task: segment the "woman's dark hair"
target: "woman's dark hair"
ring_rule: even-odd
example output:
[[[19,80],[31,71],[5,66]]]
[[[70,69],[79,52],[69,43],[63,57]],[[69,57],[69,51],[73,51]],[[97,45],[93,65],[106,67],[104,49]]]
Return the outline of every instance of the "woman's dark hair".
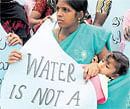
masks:
[[[115,60],[116,63],[117,61],[117,65],[115,65],[116,71],[115,73],[114,71],[114,74],[125,75],[127,72],[129,68],[129,60],[127,56],[126,56],[122,53],[118,51],[112,51],[112,53],[111,54],[107,56],[106,60],[109,60],[107,59],[111,58]]]
[[[1,4],[3,1],[3,3],[7,3],[12,1],[14,0],[1,0]]]
[[[84,16],[87,10],[88,5],[88,1],[86,0],[66,0],[67,4],[71,6],[72,8],[78,12],[83,11],[84,14]],[[58,1],[59,0],[56,0],[56,5]]]

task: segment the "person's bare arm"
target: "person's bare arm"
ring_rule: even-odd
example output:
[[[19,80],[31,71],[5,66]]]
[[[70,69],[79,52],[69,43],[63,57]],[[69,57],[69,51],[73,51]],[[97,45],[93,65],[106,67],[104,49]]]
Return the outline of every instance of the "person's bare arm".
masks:
[[[88,80],[89,79],[92,77],[96,76],[100,71],[99,66],[98,68],[98,63],[92,63],[88,64],[85,68],[85,69],[83,73],[83,77],[85,81],[85,84]],[[104,57],[104,56],[108,55],[109,52],[106,46],[104,46],[103,51],[102,49],[101,53],[98,54],[99,60],[103,59]]]
[[[100,26],[102,26],[104,23],[107,17],[107,14],[103,14],[98,12],[96,12],[96,15],[94,20],[93,25]]]
[[[37,11],[33,11],[30,16],[29,18],[30,22],[31,27],[32,26],[37,24],[41,24],[48,19],[50,19],[52,22],[53,20],[50,15],[47,16],[41,19],[40,20],[41,14]]]
[[[97,26],[102,26],[104,23],[110,12],[112,3],[112,0],[98,0],[96,9],[96,13],[95,18],[93,24]]]
[[[105,45],[102,51],[98,54],[99,60],[101,60],[106,56],[107,56],[109,52],[106,46],[107,45]]]
[[[31,26],[36,25],[34,24],[38,24],[41,19],[40,20],[41,14],[41,13],[37,11],[33,10],[30,16],[29,17],[29,21]]]

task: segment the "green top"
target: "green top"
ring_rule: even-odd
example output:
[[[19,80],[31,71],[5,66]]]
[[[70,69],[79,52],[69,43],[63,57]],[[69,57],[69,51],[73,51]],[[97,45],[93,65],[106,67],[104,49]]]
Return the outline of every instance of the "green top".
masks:
[[[99,54],[101,52],[105,45],[108,41],[111,35],[111,33],[106,32],[103,28],[87,24],[80,24],[80,25],[76,31],[71,34],[64,40],[59,44],[62,49],[78,63],[81,64],[89,64],[94,56],[95,54]],[[53,35],[57,41],[57,39],[56,36],[53,30]]]

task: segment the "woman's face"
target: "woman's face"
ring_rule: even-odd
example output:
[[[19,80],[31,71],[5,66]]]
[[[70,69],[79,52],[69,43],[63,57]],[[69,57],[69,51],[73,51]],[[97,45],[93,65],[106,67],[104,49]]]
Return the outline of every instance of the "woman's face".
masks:
[[[57,21],[60,27],[64,28],[76,26],[74,25],[79,23],[77,23],[76,12],[71,6],[69,6],[66,2],[66,0],[58,0],[57,7],[56,5],[57,12],[56,10],[57,14]]]

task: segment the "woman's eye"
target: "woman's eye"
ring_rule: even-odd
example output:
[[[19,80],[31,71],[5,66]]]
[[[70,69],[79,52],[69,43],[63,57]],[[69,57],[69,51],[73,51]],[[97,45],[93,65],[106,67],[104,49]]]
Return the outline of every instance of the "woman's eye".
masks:
[[[59,7],[56,7],[56,11],[60,10],[59,9]]]
[[[70,11],[66,8],[63,8],[64,13],[65,12],[66,12]]]

